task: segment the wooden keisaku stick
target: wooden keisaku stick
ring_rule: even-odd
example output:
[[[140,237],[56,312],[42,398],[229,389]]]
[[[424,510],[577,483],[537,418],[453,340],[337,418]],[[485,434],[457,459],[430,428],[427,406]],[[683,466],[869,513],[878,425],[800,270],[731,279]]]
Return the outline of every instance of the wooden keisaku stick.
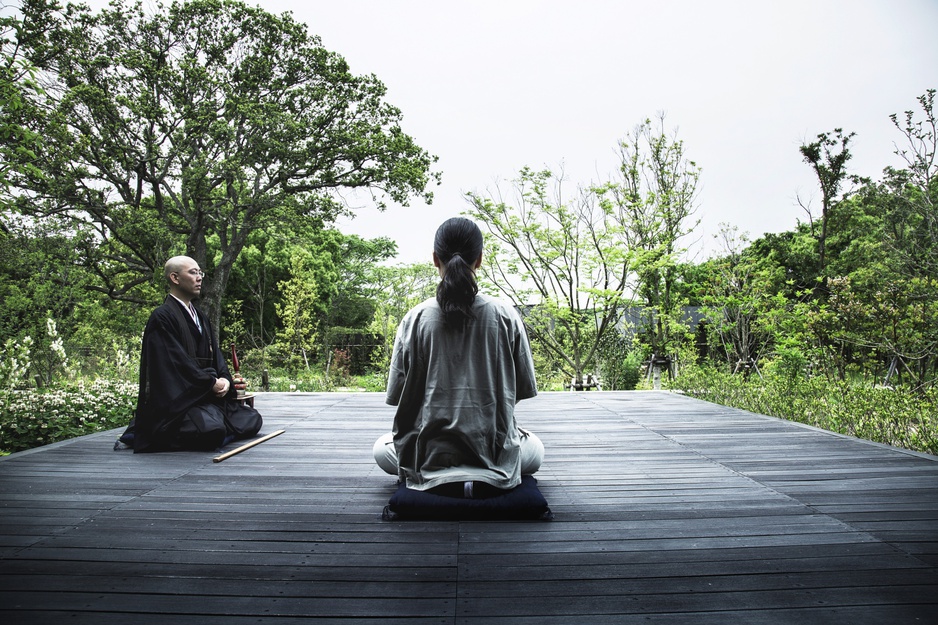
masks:
[[[278,430],[260,438],[245,444],[233,450],[213,458],[214,463],[222,462],[226,459],[277,436],[285,432],[285,430]]]

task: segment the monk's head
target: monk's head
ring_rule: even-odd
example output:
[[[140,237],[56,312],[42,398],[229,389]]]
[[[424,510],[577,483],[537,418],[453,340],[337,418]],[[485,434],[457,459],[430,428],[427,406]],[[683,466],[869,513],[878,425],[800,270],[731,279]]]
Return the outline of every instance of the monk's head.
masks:
[[[198,297],[201,292],[201,284],[204,274],[195,260],[187,256],[176,256],[169,259],[164,266],[164,277],[169,283],[171,293],[182,300],[188,302]]]

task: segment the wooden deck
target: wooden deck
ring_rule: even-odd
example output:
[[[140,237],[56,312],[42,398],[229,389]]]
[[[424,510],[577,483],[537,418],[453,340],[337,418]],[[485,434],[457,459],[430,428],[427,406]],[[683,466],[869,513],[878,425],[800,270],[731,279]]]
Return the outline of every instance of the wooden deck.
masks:
[[[177,623],[510,624],[859,624],[938,623],[938,458],[906,452],[672,394],[649,392],[547,393],[518,405],[520,423],[537,432],[547,447],[546,462],[537,476],[556,518],[550,522],[384,522],[380,514],[396,483],[372,464],[371,443],[390,427],[391,413],[380,394],[263,394],[256,399],[268,432],[283,428],[285,434],[218,464],[208,452],[143,455],[111,451],[116,432],[97,434],[0,459],[0,621],[4,623],[171,625]]]

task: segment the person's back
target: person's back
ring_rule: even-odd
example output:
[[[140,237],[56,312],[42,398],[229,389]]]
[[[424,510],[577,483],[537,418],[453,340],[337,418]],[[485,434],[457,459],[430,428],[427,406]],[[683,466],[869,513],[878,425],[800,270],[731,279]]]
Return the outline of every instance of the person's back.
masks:
[[[388,382],[387,403],[397,405],[393,434],[381,438],[375,446],[375,458],[387,472],[399,475],[410,488],[421,490],[436,489],[449,484],[480,483],[501,491],[519,485],[521,474],[537,471],[544,449],[535,436],[518,428],[513,412],[516,402],[536,395],[533,361],[521,318],[512,307],[478,293],[473,271],[482,263],[482,234],[471,221],[459,218],[445,222],[438,232],[434,247],[434,263],[439,267],[442,280],[435,299],[420,304],[407,314],[398,328]]]

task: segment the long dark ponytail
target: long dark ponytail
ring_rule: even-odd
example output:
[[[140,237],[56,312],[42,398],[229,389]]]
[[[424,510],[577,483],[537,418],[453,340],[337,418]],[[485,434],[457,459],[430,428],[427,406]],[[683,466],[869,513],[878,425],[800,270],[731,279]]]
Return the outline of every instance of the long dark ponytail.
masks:
[[[483,236],[477,225],[469,219],[459,217],[446,220],[437,230],[434,241],[434,252],[443,272],[443,277],[437,288],[436,298],[448,325],[462,325],[474,317],[472,306],[478,292],[478,285],[475,278],[473,266],[482,254]]]

